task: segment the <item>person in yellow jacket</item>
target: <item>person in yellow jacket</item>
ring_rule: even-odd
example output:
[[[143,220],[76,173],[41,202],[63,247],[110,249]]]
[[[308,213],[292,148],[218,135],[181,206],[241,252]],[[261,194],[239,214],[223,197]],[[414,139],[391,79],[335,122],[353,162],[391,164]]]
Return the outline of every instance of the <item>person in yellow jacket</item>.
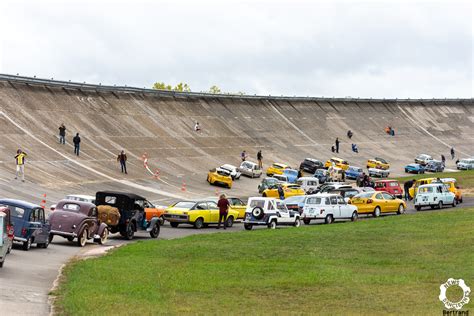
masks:
[[[25,159],[27,156],[27,154],[25,153],[20,149],[17,150],[17,155],[15,156],[16,164],[16,174],[15,179],[18,179],[18,177],[21,173],[22,178],[22,182],[25,182],[25,178],[24,169]]]

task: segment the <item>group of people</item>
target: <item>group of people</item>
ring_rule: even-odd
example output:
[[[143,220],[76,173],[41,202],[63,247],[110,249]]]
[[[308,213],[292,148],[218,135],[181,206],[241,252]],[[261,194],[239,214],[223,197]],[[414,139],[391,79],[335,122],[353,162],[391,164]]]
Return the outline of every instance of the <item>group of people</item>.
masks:
[[[258,166],[261,170],[263,167],[263,157],[262,152],[260,149],[257,153],[257,156],[256,156],[258,164]],[[241,153],[241,161],[244,162],[248,157],[248,155],[245,149]]]
[[[79,133],[75,133],[77,134],[73,137],[74,150],[74,154],[78,156],[79,156],[80,149],[80,145],[81,139]],[[65,145],[66,132],[66,128],[63,122],[59,128],[59,143]]]

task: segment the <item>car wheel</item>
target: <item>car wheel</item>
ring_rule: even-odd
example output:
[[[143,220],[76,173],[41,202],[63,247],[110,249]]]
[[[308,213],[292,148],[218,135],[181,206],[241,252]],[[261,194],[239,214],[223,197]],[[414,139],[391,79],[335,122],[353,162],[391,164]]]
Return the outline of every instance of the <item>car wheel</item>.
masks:
[[[134,236],[135,226],[133,222],[129,222],[129,223],[126,228],[125,235],[124,237],[128,240],[132,240]]]
[[[441,201],[439,201],[438,205],[438,209],[442,209],[443,207],[443,202]]]
[[[456,205],[456,199],[453,199],[452,206],[453,207],[457,206]]]
[[[253,226],[254,225],[248,224],[244,224],[245,231],[246,230],[252,230]]]
[[[51,243],[54,237],[54,235],[53,234],[49,234],[48,239],[49,239],[49,243]]]
[[[268,228],[272,229],[276,229],[277,225],[277,224],[276,220],[272,220],[268,225]]]
[[[234,220],[233,216],[231,216],[227,218],[226,222],[226,226],[230,228],[231,227],[233,226]]]
[[[80,247],[84,247],[86,244],[88,235],[88,231],[87,228],[84,228],[81,233],[78,237],[77,244]]]
[[[70,242],[72,242],[74,239],[74,237],[67,237],[66,239]]]
[[[420,211],[421,210],[421,206],[415,206],[416,211]]]
[[[408,169],[405,169],[405,173],[408,173]]]
[[[326,224],[331,224],[333,221],[334,220],[332,214],[331,216],[330,214],[326,216],[325,221]]]
[[[398,208],[397,214],[403,214],[405,212],[405,208],[404,208],[403,204],[400,204]]]
[[[159,222],[156,222],[153,227],[151,231],[150,232],[150,237],[153,238],[157,238],[159,236],[160,230],[160,226]]]
[[[105,228],[100,236],[100,237],[101,238],[97,239],[97,242],[101,245],[103,245],[107,243],[108,239],[109,232],[107,228]]]
[[[296,227],[300,227],[301,225],[300,219],[298,218],[297,218],[294,223],[293,226]]]
[[[198,220],[197,218],[194,224],[194,226],[196,229],[200,229],[202,228],[204,223],[202,218],[198,218]]]
[[[254,207],[251,212],[252,216],[259,220],[264,217],[264,212],[262,208],[260,207]]]
[[[32,243],[32,239],[30,238],[28,238],[24,243],[23,241],[22,249],[26,251],[28,251],[31,247]]]
[[[47,239],[46,239],[45,243],[38,243],[37,246],[38,248],[42,248],[44,249],[48,248],[49,244],[49,235]]]
[[[305,225],[309,225],[311,221],[310,219],[304,219],[303,221]]]
[[[171,227],[176,228],[179,226],[179,223],[175,222],[170,222]]]
[[[351,219],[352,222],[354,222],[358,220],[358,214],[355,210],[352,214]]]
[[[374,210],[373,216],[375,217],[379,217],[381,213],[381,211],[380,207],[377,206]]]

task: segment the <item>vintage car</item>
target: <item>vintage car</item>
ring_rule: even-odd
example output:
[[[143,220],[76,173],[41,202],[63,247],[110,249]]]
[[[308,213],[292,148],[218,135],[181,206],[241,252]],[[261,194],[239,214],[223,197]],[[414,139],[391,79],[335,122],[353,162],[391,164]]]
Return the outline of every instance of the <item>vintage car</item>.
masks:
[[[229,202],[230,206],[229,208],[238,212],[239,213],[236,219],[243,219],[245,216],[246,205],[240,198],[234,197],[230,196],[232,197],[226,197]],[[210,197],[206,200],[214,201],[217,205],[217,203],[219,199],[218,197]]]
[[[387,170],[390,168],[390,164],[384,159],[379,157],[376,157],[372,159],[368,159],[367,164],[367,169],[374,168],[378,169]]]
[[[303,162],[300,164],[300,168],[299,169],[310,173],[313,174],[315,173],[317,169],[321,169],[324,168],[324,163],[318,160],[311,158],[305,158]]]
[[[310,224],[311,220],[316,220],[320,219],[325,221],[326,225],[332,223],[336,219],[351,219],[351,221],[356,221],[358,217],[357,207],[353,205],[348,204],[341,195],[329,193],[322,193],[308,196],[303,207],[302,219],[305,224]]]
[[[70,194],[65,197],[65,199],[70,200],[76,201],[87,202],[94,204],[95,204],[95,196],[86,195],[76,194]],[[51,211],[54,211],[56,207],[56,204],[52,204],[50,208]]]
[[[6,257],[10,252],[12,247],[12,240],[13,234],[8,213],[0,210],[0,268],[2,268],[4,264]]]
[[[327,170],[323,169],[319,169],[314,173],[313,177],[317,178],[320,184],[324,184],[327,180],[328,182],[328,177]]]
[[[238,168],[232,165],[228,164],[225,164],[220,167],[220,169],[221,169],[229,172],[232,178],[232,180],[240,179],[241,173],[238,169]]]
[[[283,175],[283,170],[288,169],[292,169],[288,165],[280,163],[274,163],[269,167],[267,168],[266,173],[267,176],[272,176],[276,174]]]
[[[360,192],[357,188],[347,187],[340,187],[336,189],[331,189],[324,192],[326,192],[332,194],[336,194],[342,196],[345,202],[348,203],[349,200],[354,196],[360,193]]]
[[[369,168],[368,171],[369,176],[374,177],[385,178],[389,176],[390,175],[390,171],[391,170],[387,169]]]
[[[289,225],[299,227],[300,225],[300,214],[296,211],[289,211],[283,201],[274,198],[256,197],[251,197],[248,202],[244,222],[244,228],[247,230],[251,230],[253,226],[264,225],[271,229],[275,229],[279,225]]]
[[[215,201],[208,199],[204,200],[194,201],[180,201],[172,205],[165,210],[164,219],[170,222],[171,227],[175,228],[182,224],[189,224],[194,226],[195,228],[200,229],[211,224],[217,224],[219,220],[219,210]],[[239,216],[239,211],[230,208],[226,220],[226,227],[232,227],[234,222]]]
[[[434,172],[434,173],[439,172],[443,172],[445,168],[445,166],[442,161],[436,160],[430,160],[425,167],[425,171]]]
[[[56,209],[50,216],[49,219],[51,229],[49,237],[49,242],[51,242],[55,235],[63,237],[71,242],[77,239],[77,245],[80,247],[85,247],[87,240],[91,239],[100,244],[106,244],[108,237],[108,231],[107,224],[103,222],[100,222],[96,205],[88,202],[82,202],[64,199],[58,202]]]
[[[7,254],[11,252],[13,244],[14,236],[14,228],[11,219],[10,209],[9,208],[4,206],[5,207],[0,207],[0,212],[3,212],[6,216],[5,220],[6,224],[6,229],[9,240],[7,243]]]
[[[296,184],[282,183],[264,190],[262,196],[265,197],[279,198],[278,187],[278,185],[281,185],[283,189],[284,193],[284,197],[285,199],[292,196],[301,195],[305,195],[305,193],[303,189],[298,185]]]
[[[44,209],[37,205],[20,200],[8,199],[0,199],[0,206],[8,207],[14,229],[14,242],[18,242],[22,243],[22,248],[27,251],[31,248],[32,244],[36,244],[38,248],[47,248],[49,245],[49,238],[50,226],[45,217],[45,213]]]
[[[260,194],[263,193],[264,190],[279,183],[280,181],[277,179],[273,177],[264,177],[261,182],[258,186],[258,190]]]
[[[286,176],[286,182],[292,183],[296,183],[299,174],[298,170],[292,169],[287,169],[283,170],[283,176]]]
[[[376,181],[375,182],[375,190],[378,191],[385,191],[397,197],[398,198],[402,198],[403,196],[403,191],[398,180],[378,180]]]
[[[315,193],[318,191],[319,187],[319,182],[318,178],[312,177],[302,177],[298,179],[296,183],[297,184],[304,190],[306,194],[312,194],[313,192]]]
[[[350,167],[349,166],[348,162],[340,158],[334,157],[330,158],[332,159],[327,160],[324,166],[327,169],[332,166],[333,166],[346,170]]]
[[[346,179],[353,179],[355,180],[363,174],[363,172],[362,168],[354,166],[349,166],[349,167],[345,172]]]
[[[424,168],[421,164],[413,163],[405,166],[404,169],[406,173],[412,173],[421,174],[425,173],[425,169]]]
[[[396,198],[392,195],[387,192],[373,191],[375,192],[367,192],[361,193],[357,195],[350,199],[349,203],[356,206],[358,210],[358,214],[371,214],[375,217],[379,217],[382,213],[386,213],[395,212],[398,214],[403,214],[406,209],[406,204],[403,200]]]
[[[429,206],[432,210],[436,207],[440,209],[447,205],[452,205],[450,206],[455,207],[456,203],[456,198],[454,193],[450,192],[446,186],[442,183],[434,183],[422,185],[417,188],[417,193],[414,202],[415,209],[418,211],[425,206]]]
[[[456,165],[457,169],[460,170],[469,170],[474,169],[474,158],[468,158],[464,159],[461,159]]]
[[[433,159],[430,155],[424,154],[419,154],[414,160],[415,163],[423,166],[427,165],[429,161],[433,160]]]
[[[165,210],[156,207],[144,197],[131,193],[108,191],[96,192],[96,202],[99,220],[108,225],[110,233],[115,233],[119,232],[122,236],[129,240],[133,239],[135,231],[143,230],[148,232],[152,238],[157,238],[160,232],[160,225],[162,221],[161,217],[164,215]]]
[[[229,189],[232,187],[233,181],[231,176],[229,172],[223,169],[217,168],[213,169],[212,169],[208,172],[207,181],[208,182],[212,185],[218,184],[221,185],[228,187]]]
[[[252,178],[256,177],[260,177],[262,175],[262,171],[256,163],[249,161],[243,161],[238,169],[239,172],[241,172],[241,174]]]

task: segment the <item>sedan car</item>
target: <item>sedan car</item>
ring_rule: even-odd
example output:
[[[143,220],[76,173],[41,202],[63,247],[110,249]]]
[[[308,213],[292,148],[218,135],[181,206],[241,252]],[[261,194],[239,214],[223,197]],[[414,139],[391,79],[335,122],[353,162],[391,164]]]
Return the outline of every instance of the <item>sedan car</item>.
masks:
[[[190,224],[199,229],[206,227],[211,224],[217,224],[219,220],[219,210],[217,206],[217,203],[211,200],[201,200],[199,201],[180,201],[167,208],[164,215],[165,220],[169,221],[171,226],[175,228],[182,224]],[[227,227],[231,227],[239,215],[239,211],[229,209],[226,221]]]
[[[329,167],[333,166],[346,170],[349,168],[349,163],[341,158],[333,157],[332,158],[326,161],[324,166],[325,166],[326,169],[331,168]]]
[[[284,193],[284,197],[285,199],[292,196],[302,195],[306,195],[303,189],[298,185],[297,184],[293,184],[283,183],[281,185],[283,189]],[[279,198],[278,187],[274,186],[263,191],[262,197],[268,197]]]
[[[379,217],[381,213],[386,213],[395,212],[398,214],[403,214],[406,208],[406,204],[403,200],[396,198],[392,195],[386,192],[373,191],[375,192],[367,192],[361,193],[351,198],[350,203],[358,208],[358,214],[371,214],[375,217]]]
[[[369,167],[368,172],[369,176],[374,177],[386,178],[387,177],[390,175],[390,170],[386,169],[370,168]]]
[[[356,180],[357,178],[363,174],[363,172],[362,168],[354,166],[348,166],[350,167],[346,170],[345,175],[347,179],[352,179]]]
[[[219,184],[228,187],[229,189],[232,187],[233,181],[231,176],[229,172],[225,170],[218,168],[214,169],[212,169],[208,172],[207,183],[208,181],[211,185],[215,184]]]
[[[434,159],[429,155],[425,154],[419,154],[414,160],[414,162],[423,166],[425,166],[430,161]]]
[[[390,164],[384,159],[379,157],[376,157],[372,159],[368,159],[367,164],[367,169],[374,168],[378,169],[387,170],[390,168]]]
[[[221,169],[229,172],[232,178],[232,180],[240,179],[241,173],[238,169],[238,168],[232,165],[228,164],[225,164],[220,167],[220,169]]]
[[[445,167],[442,161],[434,160],[430,160],[425,167],[425,171],[434,172],[443,172]]]
[[[50,243],[52,241],[55,235],[63,237],[72,242],[77,238],[76,242],[79,247],[84,247],[88,239],[92,239],[99,244],[106,244],[108,237],[108,229],[107,224],[99,221],[97,207],[93,203],[74,201],[65,199],[58,202],[56,209],[50,216],[49,220],[51,227],[49,238]]]
[[[266,172],[267,176],[273,176],[274,174],[278,174],[282,175],[284,170],[287,169],[292,169],[288,165],[280,163],[274,163],[269,167],[268,167]]]
[[[249,161],[243,161],[238,169],[239,172],[241,172],[241,174],[252,178],[256,177],[260,177],[262,175],[262,171],[258,166],[256,163]]]
[[[404,167],[406,173],[412,173],[421,174],[425,173],[425,169],[424,168],[421,164],[413,163],[411,164],[409,164]]]
[[[303,170],[313,174],[315,173],[317,169],[321,169],[325,167],[324,166],[323,162],[320,161],[312,158],[305,158],[303,162],[300,165],[300,170]]]

